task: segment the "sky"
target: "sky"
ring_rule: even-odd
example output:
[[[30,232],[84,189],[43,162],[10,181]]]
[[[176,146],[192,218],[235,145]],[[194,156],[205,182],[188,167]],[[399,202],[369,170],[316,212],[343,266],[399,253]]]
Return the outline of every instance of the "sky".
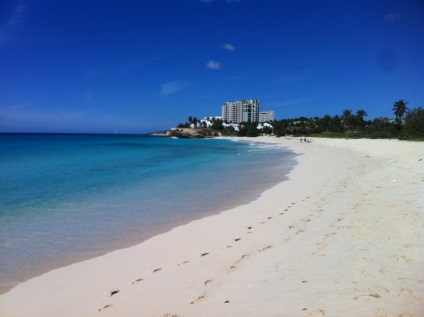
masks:
[[[245,99],[260,99],[260,111],[274,110],[277,120],[303,116],[310,117],[341,114],[345,109],[364,109],[368,115],[365,120],[381,116],[393,118],[392,105],[403,98],[411,109],[424,105],[424,0],[160,0],[0,0],[0,132],[144,133],[164,130],[187,121],[189,117],[220,116],[223,102]]]

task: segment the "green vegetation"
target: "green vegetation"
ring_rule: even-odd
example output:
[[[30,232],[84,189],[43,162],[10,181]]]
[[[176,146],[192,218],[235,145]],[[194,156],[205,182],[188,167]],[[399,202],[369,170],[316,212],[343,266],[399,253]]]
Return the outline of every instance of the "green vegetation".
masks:
[[[341,114],[332,116],[327,114],[322,117],[318,117],[310,118],[302,117],[291,119],[283,119],[278,121],[270,122],[273,127],[265,126],[261,129],[258,129],[258,122],[246,123],[240,123],[238,132],[233,126],[228,126],[228,123],[216,118],[209,118],[208,120],[211,124],[210,129],[217,131],[222,135],[227,136],[233,135],[254,137],[262,134],[275,135],[279,137],[287,135],[300,136],[309,136],[333,138],[370,138],[374,139],[387,138],[398,138],[404,140],[424,140],[424,109],[420,107],[411,110],[405,105],[409,104],[402,99],[394,103],[392,110],[396,119],[391,119],[384,117],[380,117],[370,120],[366,120],[367,112],[363,109],[359,109],[355,113],[350,109],[345,109]],[[206,128],[206,122],[189,116],[189,122],[181,124],[177,127],[189,127],[193,125],[200,128]]]
[[[417,108],[412,110],[408,112],[405,119],[405,123],[402,129],[401,134],[401,139],[419,139],[424,140],[424,109],[420,107]]]

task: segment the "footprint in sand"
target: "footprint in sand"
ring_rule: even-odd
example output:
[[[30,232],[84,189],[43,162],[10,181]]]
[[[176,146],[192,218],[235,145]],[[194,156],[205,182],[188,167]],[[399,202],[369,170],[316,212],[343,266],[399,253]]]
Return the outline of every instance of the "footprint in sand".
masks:
[[[307,317],[316,317],[325,316],[325,311],[321,309],[317,310],[316,310],[308,314]]]
[[[138,283],[144,280],[141,278],[140,278],[136,280],[131,283],[132,284]]]
[[[155,273],[162,270],[162,268],[158,268],[154,270],[153,269],[153,273]]]
[[[424,281],[419,279],[409,278],[398,278],[398,280],[406,282],[411,282],[419,284],[424,284]]]
[[[205,285],[206,286],[214,281],[211,279],[208,280],[204,282],[206,283],[204,283]]]
[[[377,317],[385,317],[387,316],[385,310],[381,308],[377,309],[377,310],[374,316]]]
[[[205,292],[206,293],[202,293],[198,298],[191,302],[189,303],[191,304],[195,304],[199,302],[203,301],[207,299],[207,293]]]
[[[418,301],[420,301],[420,297],[416,295],[414,291],[408,288],[402,288],[399,294],[399,298],[408,303],[415,303]]]
[[[318,242],[316,245],[317,245],[317,249],[319,250],[324,249],[327,245],[327,243]]]
[[[261,248],[263,249],[261,249],[257,251],[262,252],[271,248],[272,248],[272,245],[268,245],[268,246]]]
[[[121,290],[118,289],[110,291],[110,295],[111,297],[119,293],[119,291]]]
[[[231,267],[230,265],[229,271],[231,272],[237,269],[237,266],[233,265]]]
[[[235,271],[237,269],[237,265],[243,261],[248,258],[248,256],[250,255],[247,254],[243,255],[240,259],[235,262],[229,267],[228,271],[231,272]]]
[[[100,312],[105,309],[112,307],[112,305],[107,305],[102,308],[98,309],[98,312]]]
[[[377,299],[382,297],[379,294],[375,293],[373,294],[360,295],[354,298],[355,300],[360,299],[366,299],[368,301],[373,299]]]
[[[203,253],[202,252],[201,257],[203,257],[209,254],[210,253]]]
[[[385,276],[389,276],[391,275],[390,270],[384,268],[380,270],[380,273]]]

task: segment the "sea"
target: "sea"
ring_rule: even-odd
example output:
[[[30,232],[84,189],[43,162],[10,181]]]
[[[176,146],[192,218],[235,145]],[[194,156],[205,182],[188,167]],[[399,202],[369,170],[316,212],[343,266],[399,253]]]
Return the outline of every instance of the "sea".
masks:
[[[134,245],[182,224],[247,203],[258,198],[263,191],[286,179],[289,172],[295,165],[295,154],[277,145],[234,141],[227,139],[176,139],[157,136],[140,135],[64,134],[0,134],[0,294],[5,292],[21,282],[50,270]]]

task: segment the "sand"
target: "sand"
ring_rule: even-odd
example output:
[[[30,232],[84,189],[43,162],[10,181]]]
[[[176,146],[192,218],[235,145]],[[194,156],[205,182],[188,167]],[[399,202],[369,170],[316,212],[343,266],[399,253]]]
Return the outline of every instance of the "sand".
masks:
[[[374,140],[312,139],[311,143],[302,143],[296,138],[259,137],[252,140],[280,144],[298,153],[298,164],[289,175],[290,180],[281,183],[266,191],[256,200],[248,204],[193,222],[152,238],[139,245],[52,271],[21,284],[0,297],[0,316],[7,316],[279,316],[424,316],[424,144],[391,140]]]

